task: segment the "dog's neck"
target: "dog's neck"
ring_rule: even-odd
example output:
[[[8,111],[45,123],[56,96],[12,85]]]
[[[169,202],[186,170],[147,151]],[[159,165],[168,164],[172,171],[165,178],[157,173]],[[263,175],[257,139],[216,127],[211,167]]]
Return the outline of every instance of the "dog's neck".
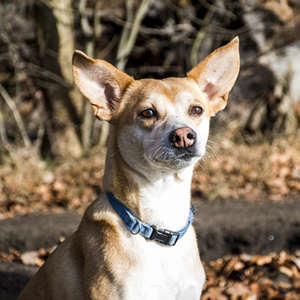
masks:
[[[151,170],[146,174],[130,167],[122,157],[113,134],[109,143],[106,161],[106,167],[104,181],[104,189],[113,193],[117,199],[123,203],[135,216],[144,222],[161,228],[175,231],[183,227],[186,223],[188,218],[190,206],[190,191],[193,168],[192,166],[184,170],[176,172],[156,170]]]
[[[140,208],[143,219],[144,218],[151,224],[155,224],[157,227],[172,230],[178,230],[186,224],[189,212],[190,204],[190,190],[192,174],[192,167],[179,172],[167,173],[163,175],[158,173],[156,179],[148,184],[140,186],[139,194]]]

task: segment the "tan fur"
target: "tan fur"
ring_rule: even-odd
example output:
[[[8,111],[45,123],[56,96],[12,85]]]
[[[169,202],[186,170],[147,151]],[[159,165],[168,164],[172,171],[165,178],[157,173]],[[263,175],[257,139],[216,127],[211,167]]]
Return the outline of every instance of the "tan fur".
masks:
[[[233,86],[238,74],[240,64],[238,48],[239,44],[239,39],[235,37],[231,42],[224,46],[216,50],[212,53],[204,60],[190,71],[187,75],[192,78],[202,86],[204,87],[203,90],[209,98],[212,106],[213,115],[219,111],[224,109],[227,103],[229,92]],[[218,77],[215,83],[210,81],[207,75],[208,73],[213,75],[213,73],[217,72],[220,67],[225,61],[227,59],[226,65],[224,71]],[[231,56],[232,59],[229,59],[228,56]]]
[[[168,78],[161,80],[147,79],[135,80],[106,62],[92,59],[78,51],[74,54],[73,64],[75,81],[82,93],[90,102],[97,118],[108,121],[112,124],[109,139],[104,180],[104,190],[112,192],[136,217],[151,225],[175,231],[183,227],[186,223],[190,205],[190,189],[193,167],[199,158],[203,156],[208,135],[209,118],[226,106],[229,93],[237,76],[239,67],[238,40],[234,39],[231,43],[215,51],[201,63],[189,72],[187,78]],[[32,279],[20,295],[19,299],[64,299],[114,299],[144,299],[174,299],[199,300],[205,276],[198,252],[195,232],[192,225],[175,246],[166,246],[130,233],[108,202],[104,192],[89,207],[85,213],[77,231],[60,245]],[[178,128],[188,128],[197,134],[197,140],[190,140],[190,144],[194,146],[195,158],[184,160],[176,157],[168,160],[170,144],[170,132]],[[153,108],[155,116],[151,118],[142,118],[141,111]],[[203,114],[197,115],[190,112],[194,106],[203,108]]]

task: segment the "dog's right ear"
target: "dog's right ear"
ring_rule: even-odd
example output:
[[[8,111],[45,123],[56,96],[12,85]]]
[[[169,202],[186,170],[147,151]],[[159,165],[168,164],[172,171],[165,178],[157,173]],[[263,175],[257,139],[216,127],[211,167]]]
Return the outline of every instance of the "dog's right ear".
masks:
[[[111,121],[113,115],[119,104],[125,89],[134,79],[128,75],[120,71],[110,64],[102,60],[95,60],[89,57],[80,51],[75,51],[73,58],[73,72],[76,84],[83,95],[89,100],[93,107],[95,116],[101,120]]]
[[[216,50],[194,68],[188,73],[188,77],[193,78],[202,90],[207,96],[212,109],[212,117],[219,111],[224,109],[227,103],[229,93],[233,86],[238,76],[240,64],[239,55],[239,40],[237,37],[226,45]]]

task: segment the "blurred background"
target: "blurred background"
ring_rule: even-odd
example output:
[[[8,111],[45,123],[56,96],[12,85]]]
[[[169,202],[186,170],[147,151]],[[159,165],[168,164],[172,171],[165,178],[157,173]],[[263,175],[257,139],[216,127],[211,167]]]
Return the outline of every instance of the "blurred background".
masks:
[[[188,71],[214,50],[228,42],[236,36],[240,38],[241,71],[236,84],[230,94],[227,108],[211,120],[211,133],[205,158],[196,166],[191,195],[198,206],[231,205],[269,205],[266,212],[276,204],[299,203],[300,181],[300,137],[299,133],[300,113],[300,0],[155,0],[2,0],[0,4],[0,219],[6,220],[33,213],[71,213],[81,214],[100,192],[108,131],[108,124],[95,119],[90,105],[74,86],[71,61],[74,50],[79,49],[92,57],[106,60],[135,78],[159,78],[186,75]],[[234,275],[231,292],[225,288],[222,280],[216,285],[215,275],[228,267],[229,272],[257,272],[249,266],[256,266],[258,258],[232,257],[211,265],[214,281],[206,287],[206,299],[273,299],[289,294],[286,299],[299,299],[300,255],[295,249],[300,249],[300,238],[298,233],[291,254],[273,254],[258,265],[277,269],[284,266],[287,286],[281,287],[275,286],[273,281],[266,281],[263,293],[256,285],[251,290],[249,282],[242,287],[234,285],[244,281],[245,277]],[[15,261],[22,262],[20,249],[10,248],[0,258],[4,261]],[[241,297],[236,291],[242,288]],[[45,251],[38,258],[47,256]],[[298,265],[292,262],[298,259]]]

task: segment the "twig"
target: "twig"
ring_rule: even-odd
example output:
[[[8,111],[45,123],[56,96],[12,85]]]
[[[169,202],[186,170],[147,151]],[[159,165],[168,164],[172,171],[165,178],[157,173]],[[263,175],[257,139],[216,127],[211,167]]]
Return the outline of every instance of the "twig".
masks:
[[[201,44],[206,34],[206,30],[207,24],[209,24],[211,20],[214,13],[214,10],[208,10],[207,14],[205,15],[204,22],[205,25],[199,30],[197,34],[191,51],[190,58],[191,66],[193,66],[197,65],[198,61],[198,52]]]
[[[124,70],[125,68],[126,62],[124,63],[123,61],[125,54],[122,54],[123,49],[125,48],[128,42],[130,33],[130,30],[132,30],[133,24],[133,13],[132,0],[127,0],[125,4],[126,4],[126,15],[127,15],[125,24],[124,25],[117,51],[117,59],[119,60],[117,66],[119,69]],[[127,56],[129,55],[128,53]]]
[[[4,122],[3,115],[2,111],[0,111],[0,135],[2,142],[2,143],[5,147],[6,144],[8,144],[7,133],[6,135],[6,130]]]
[[[200,2],[207,10],[215,12],[219,12],[218,11],[223,14],[230,18],[230,19],[235,20],[237,19],[237,15],[235,14],[231,11],[225,8],[227,7],[224,5],[221,7],[219,7],[217,2],[212,4],[209,3],[205,0],[200,0]]]
[[[84,35],[88,37],[92,37],[93,35],[93,30],[91,26],[89,25],[88,18],[84,13],[84,12],[86,8],[86,0],[80,0],[79,2],[78,9],[81,17],[80,20],[81,28]]]
[[[70,84],[62,77],[44,68],[39,66],[32,63],[27,63],[27,71],[30,75],[30,73],[34,75],[39,75],[42,77],[50,79],[62,86],[67,88],[71,88],[71,84]]]
[[[118,36],[116,35],[114,35],[111,40],[105,47],[106,48],[103,48],[99,54],[98,54],[101,59],[102,57],[102,59],[106,57],[116,45],[118,41]]]
[[[41,151],[43,140],[45,133],[45,124],[43,123],[42,122],[39,126],[37,134],[37,138],[35,144],[36,149],[41,152]]]
[[[128,57],[134,47],[141,23],[148,11],[150,3],[154,0],[143,0],[138,8],[138,9],[134,18],[132,28],[126,26],[123,31],[119,45],[117,55],[118,62],[117,64],[117,68],[124,71],[128,58]],[[127,20],[130,24],[133,18],[132,13],[132,0],[126,0],[127,8]]]
[[[25,128],[25,126],[17,108],[14,102],[6,90],[2,85],[0,82],[0,94],[12,112],[15,119],[17,125],[19,129],[21,136],[26,147],[26,148],[30,148],[31,146],[31,142]]]

